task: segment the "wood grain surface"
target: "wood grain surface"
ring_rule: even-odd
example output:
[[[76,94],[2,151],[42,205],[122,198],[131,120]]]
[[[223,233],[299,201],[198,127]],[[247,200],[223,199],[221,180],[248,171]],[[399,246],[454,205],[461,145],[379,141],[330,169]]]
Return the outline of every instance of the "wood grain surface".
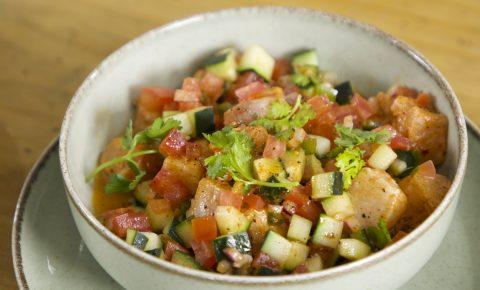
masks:
[[[308,7],[340,14],[372,24],[411,44],[429,59],[447,78],[455,90],[467,115],[479,125],[480,96],[477,92],[480,82],[480,0],[403,0],[389,1],[381,0],[329,1],[308,0],[300,1],[245,1],[241,0],[221,1],[152,0],[148,1],[120,0],[44,0],[0,0],[0,137],[0,183],[2,187],[0,207],[0,247],[0,290],[17,288],[11,262],[10,234],[14,209],[23,180],[32,165],[46,145],[58,135],[64,112],[73,93],[87,75],[102,59],[129,40],[148,30],[179,18],[202,12],[230,7],[268,4]]]

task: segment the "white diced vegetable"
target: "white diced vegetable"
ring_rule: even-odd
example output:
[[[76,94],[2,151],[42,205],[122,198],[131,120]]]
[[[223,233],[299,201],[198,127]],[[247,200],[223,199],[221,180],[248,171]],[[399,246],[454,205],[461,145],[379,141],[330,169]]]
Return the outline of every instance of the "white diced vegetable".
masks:
[[[312,243],[317,245],[321,245],[332,248],[336,248],[341,237],[343,228],[343,222],[330,217],[324,214],[321,214],[319,220],[317,227],[312,238]]]
[[[322,157],[330,151],[331,145],[330,140],[327,138],[320,136],[314,135],[310,135],[308,136],[316,141],[315,153],[318,158],[320,158]]]
[[[323,269],[323,263],[321,258],[320,255],[316,254],[314,254],[306,260],[305,264],[308,270],[311,272],[319,271]]]
[[[342,195],[336,195],[323,200],[322,205],[327,215],[334,218],[342,221],[355,214],[355,211],[352,203],[347,193],[343,193]]]
[[[305,244],[308,240],[310,235],[310,231],[312,226],[312,222],[309,220],[298,215],[294,214],[291,219],[289,227],[287,234],[287,238],[288,238],[295,241],[301,242]]]
[[[350,260],[357,260],[365,257],[369,255],[371,251],[370,247],[366,244],[356,239],[341,239],[339,243],[338,249],[339,251],[339,255]]]
[[[398,158],[390,165],[389,169],[391,173],[395,176],[399,176],[400,175],[407,170],[408,165],[407,164],[406,162]]]
[[[268,255],[277,261],[282,267],[289,257],[292,245],[290,241],[289,241],[279,234],[273,231],[268,231],[267,235],[261,248],[261,251]]]
[[[221,235],[226,235],[248,230],[250,223],[246,217],[236,208],[232,206],[217,206],[215,210],[215,214],[214,215],[217,223],[218,229]]]
[[[388,145],[382,144],[377,148],[368,160],[367,162],[370,167],[378,169],[387,170],[390,165],[394,162],[397,157],[397,155]]]
[[[291,242],[292,246],[291,247],[290,254],[286,261],[285,260],[284,268],[287,270],[294,270],[296,267],[305,262],[308,256],[309,252],[309,247],[301,243],[295,242]]]

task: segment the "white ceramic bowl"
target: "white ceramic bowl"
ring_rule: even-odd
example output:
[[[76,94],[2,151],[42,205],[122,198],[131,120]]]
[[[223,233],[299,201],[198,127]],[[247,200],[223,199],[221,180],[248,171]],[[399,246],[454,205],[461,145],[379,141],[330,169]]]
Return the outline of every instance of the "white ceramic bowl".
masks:
[[[126,288],[133,289],[243,289],[251,288],[300,289],[390,289],[398,287],[412,277],[427,261],[439,245],[447,230],[455,210],[465,169],[467,154],[467,133],[461,108],[450,86],[437,70],[418,53],[405,44],[370,26],[338,16],[310,10],[274,7],[253,7],[227,10],[199,15],[175,22],[146,33],[125,45],[107,58],[90,74],[75,94],[65,115],[60,138],[60,159],[70,207],[80,234],[93,255],[111,276]],[[85,182],[85,176],[94,168],[100,152],[109,139],[123,131],[131,114],[131,102],[142,86],[156,84],[174,87],[180,85],[183,78],[191,73],[200,60],[217,49],[231,45],[242,49],[253,43],[259,44],[274,56],[282,56],[303,47],[315,48],[318,52],[322,69],[337,72],[340,80],[352,80],[357,89],[367,96],[386,89],[393,83],[403,83],[429,92],[436,96],[435,102],[439,111],[446,115],[449,122],[447,159],[441,170],[453,180],[453,185],[440,205],[428,219],[405,238],[384,250],[359,261],[313,273],[274,277],[229,276],[185,268],[156,258],[131,247],[111,233],[97,221],[91,212],[91,185]]]

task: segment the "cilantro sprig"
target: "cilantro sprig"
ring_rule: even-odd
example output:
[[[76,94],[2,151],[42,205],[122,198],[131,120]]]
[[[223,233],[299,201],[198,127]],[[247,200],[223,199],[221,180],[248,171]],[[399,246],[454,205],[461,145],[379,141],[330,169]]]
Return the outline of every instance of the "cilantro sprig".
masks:
[[[378,251],[386,247],[392,240],[385,221],[383,218],[380,218],[378,222],[377,226],[371,226],[364,229],[358,232],[352,233],[351,237],[359,240],[369,245],[373,249]]]
[[[369,142],[383,144],[391,138],[391,134],[387,130],[383,130],[378,132],[366,131],[360,129],[352,128],[347,127],[341,124],[337,124],[335,127],[338,134],[338,137],[334,141],[336,145],[344,148],[357,146],[366,142]]]
[[[365,161],[361,158],[364,152],[358,148],[353,148],[351,147],[346,149],[336,157],[336,161],[335,164],[343,174],[344,188],[345,190],[349,188],[352,184],[352,180],[358,175],[361,169],[365,166]]]
[[[134,159],[139,156],[158,153],[158,150],[153,149],[136,151],[135,150],[139,144],[159,141],[164,138],[167,133],[172,129],[177,128],[181,128],[179,120],[169,119],[157,118],[149,127],[133,135],[133,128],[132,121],[129,122],[121,141],[123,147],[128,151],[124,155],[114,158],[99,165],[87,177],[87,182],[91,181],[94,177],[102,171],[118,163],[126,162],[135,175],[133,179],[129,180],[121,174],[114,174],[110,176],[108,181],[105,186],[105,193],[125,193],[134,190],[146,173],[142,170],[138,164]]]
[[[302,104],[301,100],[301,96],[299,96],[296,101],[293,107],[289,105],[286,101],[282,99],[272,102],[270,106],[269,111],[265,117],[256,120],[250,123],[252,125],[257,125],[265,127],[269,132],[275,134],[277,138],[284,140],[290,139],[293,133],[296,128],[303,128],[309,120],[314,119],[316,115],[309,104]]]
[[[214,146],[220,149],[216,154],[205,159],[204,161],[207,168],[207,175],[212,178],[223,178],[228,174],[236,181],[244,183],[246,187],[255,185],[268,187],[287,188],[297,186],[297,182],[284,181],[280,182],[276,182],[262,181],[254,178],[252,171],[252,163],[253,159],[252,154],[253,142],[249,135],[243,131],[239,131],[235,130],[231,127],[226,127],[222,130],[209,134],[204,134],[204,137]]]

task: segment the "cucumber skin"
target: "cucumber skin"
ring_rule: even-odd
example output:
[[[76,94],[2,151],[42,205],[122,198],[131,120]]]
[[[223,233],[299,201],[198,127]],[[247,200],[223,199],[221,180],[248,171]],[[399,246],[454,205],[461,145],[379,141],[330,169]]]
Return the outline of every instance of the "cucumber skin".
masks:
[[[212,242],[213,244],[215,254],[217,261],[220,261],[227,258],[223,251],[227,247],[231,247],[237,249],[240,253],[245,254],[250,254],[251,250],[251,245],[249,237],[247,232],[242,232],[233,234],[221,236],[217,238]]]

